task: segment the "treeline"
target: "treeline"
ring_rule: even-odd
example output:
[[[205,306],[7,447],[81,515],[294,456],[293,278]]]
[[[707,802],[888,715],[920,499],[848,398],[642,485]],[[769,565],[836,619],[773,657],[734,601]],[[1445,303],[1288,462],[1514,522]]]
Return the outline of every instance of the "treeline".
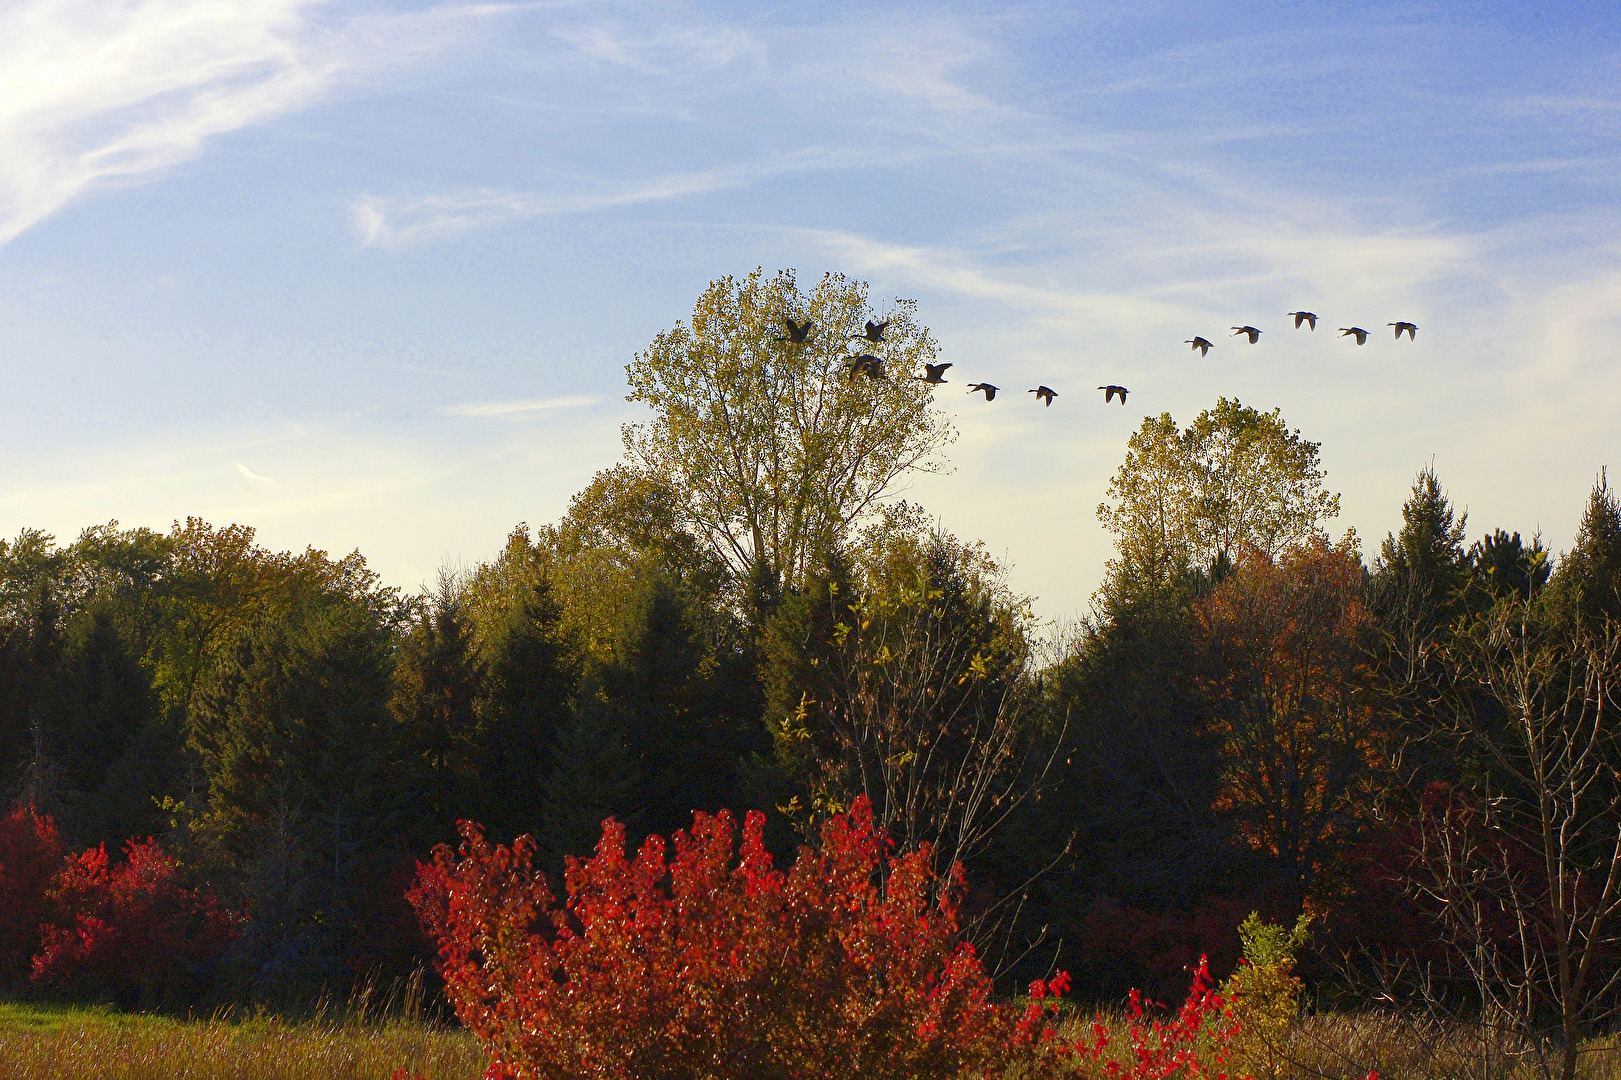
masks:
[[[1419,473],[1398,530],[1369,555],[1354,533],[1328,534],[1338,509],[1311,443],[1272,414],[1223,399],[1182,428],[1169,415],[1144,419],[1098,513],[1117,546],[1090,618],[1054,642],[981,547],[955,538],[893,492],[911,470],[938,468],[953,434],[925,383],[905,378],[936,354],[909,301],[874,312],[863,286],[834,274],[803,290],[790,272],[721,280],[628,367],[632,393],[652,419],[626,428],[626,459],[598,475],[555,524],[516,528],[496,556],[412,596],[383,586],[359,556],[270,552],[245,528],[189,520],[166,532],[99,525],[66,545],[33,531],[0,545],[0,766],[13,799],[52,819],[67,851],[152,836],[190,889],[240,917],[230,944],[188,975],[186,995],[297,1001],[367,976],[407,974],[430,953],[403,898],[417,862],[470,818],[500,841],[531,833],[548,869],[591,850],[608,815],[639,837],[683,828],[695,810],[765,809],[769,844],[784,862],[819,820],[865,794],[894,839],[967,869],[963,923],[990,964],[1013,980],[1068,968],[1088,995],[1179,991],[1201,952],[1230,969],[1245,915],[1314,916],[1314,987],[1363,1001],[1397,993],[1485,1006],[1495,987],[1520,988],[1527,1023],[1596,1024],[1615,1006],[1621,857],[1621,731],[1609,714],[1621,607],[1621,507],[1601,476],[1565,554],[1503,529],[1471,533],[1431,470]],[[843,342],[870,318],[888,319],[883,380],[848,379]],[[1532,938],[1591,975],[1558,993],[1509,947]],[[819,328],[806,343],[781,340],[783,312]]]

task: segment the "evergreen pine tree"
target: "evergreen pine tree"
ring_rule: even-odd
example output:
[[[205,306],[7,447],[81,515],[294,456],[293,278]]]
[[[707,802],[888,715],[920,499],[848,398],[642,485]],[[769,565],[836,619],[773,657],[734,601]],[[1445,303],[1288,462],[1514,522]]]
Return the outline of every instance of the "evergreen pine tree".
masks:
[[[486,643],[487,675],[478,732],[476,818],[495,836],[505,840],[520,833],[535,833],[547,811],[545,780],[552,767],[552,756],[562,737],[576,741],[588,736],[570,729],[570,707],[580,679],[580,657],[561,627],[561,609],[544,581],[523,584]]]
[[[1602,470],[1591,492],[1574,545],[1561,562],[1556,579],[1564,606],[1585,625],[1596,627],[1606,619],[1621,621],[1621,501],[1607,485],[1607,473]]]
[[[457,819],[470,814],[476,801],[477,703],[483,692],[484,671],[474,650],[470,631],[453,583],[446,578],[435,595],[425,598],[414,614],[396,657],[392,706],[404,750],[411,760],[415,831],[419,839],[435,842],[452,839]]]
[[[1386,536],[1374,574],[1373,591],[1375,609],[1386,622],[1401,624],[1403,636],[1426,642],[1458,614],[1470,573],[1469,560],[1461,544],[1466,533],[1467,513],[1458,518],[1432,466],[1426,466],[1417,473],[1410,496],[1402,507],[1403,525],[1399,533]]]

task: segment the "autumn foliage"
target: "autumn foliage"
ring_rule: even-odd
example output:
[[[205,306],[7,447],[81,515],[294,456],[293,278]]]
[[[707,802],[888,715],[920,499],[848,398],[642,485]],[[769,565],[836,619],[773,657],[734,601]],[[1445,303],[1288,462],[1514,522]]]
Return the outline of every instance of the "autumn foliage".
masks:
[[[17,806],[0,820],[0,981],[14,982],[28,975],[40,941],[40,927],[52,910],[48,894],[62,866],[64,847],[54,822],[49,816],[37,814],[31,805]]]
[[[208,962],[220,956],[236,935],[239,920],[206,889],[189,883],[179,862],[152,839],[128,841],[121,861],[110,860],[104,845],[67,856],[53,819],[25,804],[0,819],[0,979],[13,985],[27,978],[39,984],[151,1002],[170,990],[186,987]]]
[[[493,1050],[492,1077],[638,1077],[927,1078],[987,1074],[1017,1060],[1033,1067],[1056,1067],[1072,1050],[1053,1036],[1054,998],[1068,985],[1067,975],[1037,985],[1024,1008],[993,1001],[991,980],[958,930],[955,902],[961,880],[935,881],[926,849],[895,855],[864,800],[823,824],[820,847],[804,849],[788,874],[775,869],[762,841],[763,815],[748,813],[737,849],[731,814],[695,814],[692,830],[648,839],[633,858],[625,855],[623,826],[609,819],[594,858],[567,863],[565,900],[559,907],[532,862],[533,845],[521,836],[511,848],[490,845],[476,826],[464,823],[460,854],[441,846],[432,865],[423,867],[412,899],[440,945],[442,974],[459,1018]]]
[[[57,922],[41,927],[41,950],[31,961],[34,981],[62,986],[85,985],[116,992],[134,991],[148,1001],[162,988],[186,984],[235,937],[237,921],[208,890],[188,885],[179,862],[153,839],[127,841],[124,861],[111,863],[104,844],[68,859],[49,895]]]

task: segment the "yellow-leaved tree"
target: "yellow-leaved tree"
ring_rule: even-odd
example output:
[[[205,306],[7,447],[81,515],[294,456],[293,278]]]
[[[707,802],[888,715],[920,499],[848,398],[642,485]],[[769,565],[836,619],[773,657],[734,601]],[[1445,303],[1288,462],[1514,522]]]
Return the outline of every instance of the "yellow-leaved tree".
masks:
[[[646,404],[652,416],[625,426],[626,470],[619,483],[638,481],[655,489],[674,511],[676,525],[694,537],[728,568],[734,579],[787,588],[799,583],[818,553],[844,538],[849,527],[873,512],[909,470],[936,471],[944,466],[938,452],[955,437],[928,384],[915,378],[938,355],[937,343],[915,317],[915,302],[900,299],[875,312],[865,284],[832,272],[804,290],[791,269],[768,276],[759,268],[746,277],[714,280],[698,299],[691,318],[658,335],[627,367],[632,401]],[[881,342],[865,338],[867,322],[882,323]],[[852,361],[863,355],[878,357],[879,364],[853,370]],[[796,342],[786,320],[811,328]]]

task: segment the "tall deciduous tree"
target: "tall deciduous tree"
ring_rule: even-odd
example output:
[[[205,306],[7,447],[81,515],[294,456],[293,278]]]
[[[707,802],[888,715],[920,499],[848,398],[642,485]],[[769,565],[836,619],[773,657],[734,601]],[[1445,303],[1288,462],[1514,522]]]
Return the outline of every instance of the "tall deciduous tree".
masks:
[[[1373,706],[1369,669],[1364,660],[1371,619],[1363,603],[1364,571],[1353,546],[1314,540],[1273,561],[1256,551],[1242,553],[1232,574],[1205,600],[1196,605],[1199,627],[1194,637],[1201,689],[1225,766],[1214,808],[1231,816],[1244,840],[1276,861],[1301,886],[1307,886],[1356,835],[1366,815],[1385,733]]]
[[[1325,490],[1318,455],[1319,445],[1289,429],[1276,409],[1267,414],[1222,397],[1215,406],[1200,413],[1189,427],[1180,430],[1170,414],[1147,418],[1129,441],[1127,457],[1108,486],[1108,500],[1098,507],[1098,516],[1114,537],[1118,551],[1104,595],[1117,597],[1142,586],[1156,587],[1219,564],[1245,546],[1272,557],[1321,533],[1323,522],[1339,513],[1339,496]]]
[[[830,273],[805,291],[790,270],[768,277],[758,269],[743,280],[728,277],[712,282],[698,300],[691,319],[660,334],[628,367],[632,401],[644,403],[654,414],[648,422],[626,425],[624,438],[633,468],[675,500],[680,525],[704,542],[741,583],[762,575],[779,584],[800,580],[814,555],[875,506],[908,470],[939,468],[938,452],[954,435],[925,383],[909,378],[937,356],[936,342],[916,319],[914,302],[900,300],[874,314],[864,284]],[[861,350],[881,357],[885,378],[851,377],[850,359]],[[848,346],[870,318],[887,323],[883,342]],[[785,340],[784,316],[813,325],[803,344]]]

